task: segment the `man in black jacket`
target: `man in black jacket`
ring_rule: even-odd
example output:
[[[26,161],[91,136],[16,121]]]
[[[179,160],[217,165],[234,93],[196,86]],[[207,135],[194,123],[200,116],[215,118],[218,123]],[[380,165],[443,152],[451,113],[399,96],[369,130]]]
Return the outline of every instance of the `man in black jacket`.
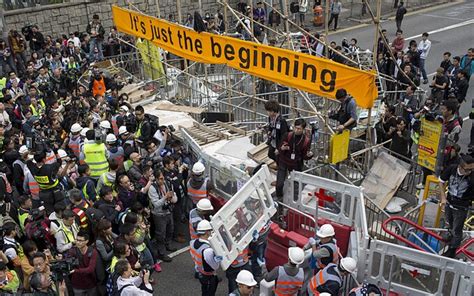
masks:
[[[463,70],[457,73],[457,81],[455,91],[456,97],[460,105],[461,104],[466,100],[466,98],[467,93],[469,86],[469,81],[466,76],[468,76],[466,71]]]
[[[113,224],[118,224],[117,218],[119,214],[122,209],[122,207],[113,196],[113,191],[111,187],[107,186],[103,186],[100,191],[100,198],[94,205],[94,207],[100,210],[104,213],[106,219],[110,221]]]
[[[44,41],[44,37],[42,33],[39,30],[38,26],[34,25],[31,29],[31,34],[28,35],[27,38],[30,42],[29,44],[32,51],[37,52],[39,52],[43,50]],[[39,56],[41,56],[40,53]]]
[[[145,143],[150,140],[151,140],[153,136],[152,132],[153,133],[151,125],[148,119],[146,118],[145,113],[143,106],[140,105],[135,108],[136,125],[135,134],[135,140],[138,140],[138,142]]]
[[[278,152],[277,148],[280,147],[283,137],[288,131],[288,126],[286,120],[281,116],[280,111],[280,105],[277,101],[273,100],[268,100],[264,105],[266,111],[268,115],[268,136],[267,143],[269,146],[268,157],[278,162]]]

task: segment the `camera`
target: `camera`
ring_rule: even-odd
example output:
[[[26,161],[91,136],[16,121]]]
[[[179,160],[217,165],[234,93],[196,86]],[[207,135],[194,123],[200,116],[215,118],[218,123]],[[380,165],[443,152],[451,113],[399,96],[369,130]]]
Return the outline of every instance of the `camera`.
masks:
[[[76,269],[79,265],[79,259],[77,258],[65,258],[67,259],[58,260],[51,262],[50,267],[50,269],[52,273],[52,280],[55,282],[60,282],[62,281],[69,276],[71,270],[72,270]]]

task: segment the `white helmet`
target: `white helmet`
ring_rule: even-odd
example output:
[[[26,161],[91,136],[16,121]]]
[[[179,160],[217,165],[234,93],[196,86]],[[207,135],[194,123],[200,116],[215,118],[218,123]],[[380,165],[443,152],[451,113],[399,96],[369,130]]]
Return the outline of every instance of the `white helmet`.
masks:
[[[58,149],[57,151],[57,155],[59,158],[63,158],[67,156],[68,156],[68,155],[65,150],[61,149]]]
[[[26,145],[22,145],[19,150],[19,154],[22,155],[29,153],[29,150]]]
[[[354,273],[355,272],[357,267],[357,263],[353,258],[349,257],[345,257],[340,260],[340,264],[342,268],[346,271],[350,273]]]
[[[193,174],[198,175],[202,174],[203,172],[204,174],[205,169],[204,165],[200,162],[196,162],[193,166],[192,170]]]
[[[71,132],[73,133],[77,133],[81,132],[82,128],[80,124],[76,123],[74,123],[71,127]]]
[[[108,134],[106,137],[106,142],[109,143],[115,143],[117,140],[116,136],[113,134]]]
[[[109,121],[105,120],[100,122],[100,127],[104,129],[111,129],[111,125]]]
[[[325,224],[321,226],[317,232],[316,235],[321,238],[325,238],[336,235],[335,234],[335,231],[332,225],[330,224]]]
[[[290,247],[288,250],[288,256],[291,263],[296,264],[298,265],[303,263],[305,258],[305,256],[304,252],[301,248],[297,247]]]
[[[199,200],[196,206],[198,210],[205,211],[213,211],[214,209],[212,205],[210,200],[207,198],[203,198]]]
[[[331,296],[331,294],[326,292],[321,292],[323,293],[319,293],[319,296]]]
[[[238,274],[236,280],[235,280],[237,283],[252,287],[257,285],[257,283],[254,278],[252,273],[250,271],[246,270],[241,270]]]
[[[212,227],[209,221],[205,220],[201,220],[198,224],[196,229],[198,233],[203,234],[207,231],[212,230]]]
[[[119,129],[119,135],[121,135],[127,133],[128,133],[126,126],[120,126]]]
[[[85,139],[86,135],[86,134],[90,129],[86,127],[82,129],[80,133],[81,137],[84,137]]]

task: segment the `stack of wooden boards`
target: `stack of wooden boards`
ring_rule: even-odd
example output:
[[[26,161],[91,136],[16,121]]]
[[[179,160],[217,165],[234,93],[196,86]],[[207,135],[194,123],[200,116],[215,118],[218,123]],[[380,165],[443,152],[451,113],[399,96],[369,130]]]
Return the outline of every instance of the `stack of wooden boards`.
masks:
[[[258,163],[260,163],[267,164],[269,168],[273,170],[277,170],[277,167],[276,162],[268,157],[268,146],[266,143],[262,143],[251,150],[247,152],[247,156],[251,159]]]
[[[133,104],[146,99],[154,95],[155,91],[155,89],[151,88],[152,89],[147,89],[147,85],[144,83],[132,83],[126,85],[119,91],[119,95],[123,94],[127,94],[129,99],[129,104]]]

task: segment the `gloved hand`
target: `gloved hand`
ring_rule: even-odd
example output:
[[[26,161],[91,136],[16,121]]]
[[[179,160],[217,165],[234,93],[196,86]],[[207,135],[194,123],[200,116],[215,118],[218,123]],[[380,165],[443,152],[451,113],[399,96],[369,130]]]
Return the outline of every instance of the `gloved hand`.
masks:
[[[259,259],[261,258],[257,258],[257,263],[261,268],[263,264],[263,267],[266,263],[265,258]]]
[[[216,263],[220,263],[223,259],[223,257],[221,256],[214,256],[214,259]]]
[[[255,229],[252,234],[253,241],[257,241],[259,237],[259,234],[257,230]]]
[[[317,242],[316,241],[313,237],[310,237],[308,242],[311,246],[315,246]]]

